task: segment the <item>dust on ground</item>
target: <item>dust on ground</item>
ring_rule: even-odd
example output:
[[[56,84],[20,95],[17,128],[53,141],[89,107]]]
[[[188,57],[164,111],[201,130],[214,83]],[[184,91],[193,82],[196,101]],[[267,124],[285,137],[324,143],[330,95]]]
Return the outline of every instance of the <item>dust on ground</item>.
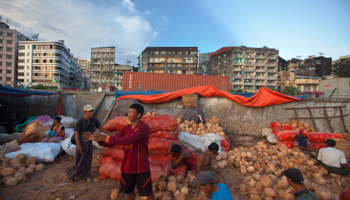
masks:
[[[92,167],[90,174],[90,180],[89,184],[75,177],[75,183],[71,184],[65,171],[73,166],[74,166],[75,158],[66,154],[64,152],[56,158],[54,162],[50,163],[44,163],[45,167],[43,171],[37,172],[27,176],[25,181],[13,187],[8,188],[3,184],[0,185],[0,199],[7,200],[53,200],[57,198],[64,200],[68,199],[85,200],[93,199],[106,200],[110,199],[111,190],[119,186],[119,182],[111,179],[100,179],[98,171],[98,160],[103,149],[94,149],[94,157]],[[221,171],[221,176],[230,190],[234,200],[235,199],[246,200],[248,196],[240,194],[235,188],[241,183],[244,176],[236,169],[232,167],[226,167]],[[231,139],[234,147],[243,146],[247,147],[255,145],[255,138],[248,136],[239,136]],[[244,141],[246,140],[251,140],[251,142],[234,142],[237,141]],[[124,194],[121,199],[127,199]],[[213,158],[212,163],[218,162]],[[194,199],[194,197],[190,197],[186,199]]]

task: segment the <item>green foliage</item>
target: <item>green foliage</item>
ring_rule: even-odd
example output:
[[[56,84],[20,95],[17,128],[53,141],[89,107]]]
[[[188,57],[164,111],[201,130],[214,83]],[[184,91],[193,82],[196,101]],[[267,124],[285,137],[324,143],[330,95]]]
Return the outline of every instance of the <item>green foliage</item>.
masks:
[[[35,86],[31,86],[29,89],[39,89],[48,90],[51,88],[41,85],[43,84],[39,84]]]
[[[347,62],[338,62],[333,65],[333,71],[337,76],[342,77],[350,77],[350,61],[345,61]]]
[[[242,93],[244,91],[242,89],[238,89],[237,91],[236,89],[234,93]]]
[[[298,87],[291,86],[287,86],[283,89],[282,93],[285,94],[294,96],[296,95],[298,91]]]

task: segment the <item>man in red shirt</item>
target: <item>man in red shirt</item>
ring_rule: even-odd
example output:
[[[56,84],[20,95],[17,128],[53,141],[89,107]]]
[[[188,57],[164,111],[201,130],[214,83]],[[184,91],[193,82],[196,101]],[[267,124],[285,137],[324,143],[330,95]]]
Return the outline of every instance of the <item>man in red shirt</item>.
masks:
[[[121,181],[120,179],[121,192],[127,194],[128,200],[133,200],[135,197],[134,189],[136,184],[140,196],[147,196],[147,200],[151,200],[155,199],[152,187],[149,161],[148,156],[149,128],[147,124],[141,121],[144,112],[144,108],[139,104],[132,104],[129,108],[128,118],[131,123],[127,125],[115,136],[107,136],[100,133],[87,133],[83,136],[88,140],[97,142],[102,141],[108,144],[115,145],[124,145],[124,156],[121,167]]]

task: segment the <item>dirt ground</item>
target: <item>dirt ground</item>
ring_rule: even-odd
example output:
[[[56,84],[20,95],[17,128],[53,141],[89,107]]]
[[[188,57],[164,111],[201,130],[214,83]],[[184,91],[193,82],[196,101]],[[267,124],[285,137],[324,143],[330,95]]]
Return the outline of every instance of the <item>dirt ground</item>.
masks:
[[[27,177],[26,181],[20,183],[14,187],[7,188],[4,184],[0,184],[0,199],[3,200],[50,200],[58,198],[63,200],[72,199],[83,200],[94,199],[105,200],[110,199],[111,190],[119,186],[119,182],[109,179],[100,179],[98,172],[98,160],[101,155],[99,154],[104,150],[98,149],[94,149],[94,157],[93,164],[90,176],[91,182],[87,183],[81,180],[76,179],[74,184],[70,184],[66,172],[67,169],[73,166],[75,160],[73,156],[70,156],[63,152],[61,155],[59,155],[53,163],[44,163],[45,167],[43,171],[33,173]],[[248,199],[248,196],[242,195],[235,189],[242,181],[243,175],[235,169],[231,167],[225,167],[221,173],[222,178],[224,179],[231,192],[233,199],[238,199],[243,200]],[[249,137],[241,138],[233,138],[233,146],[247,146],[255,145],[254,138]],[[254,141],[252,142],[234,142],[235,141]],[[122,196],[121,199],[126,199],[126,196]],[[190,199],[194,199],[194,196],[187,198]],[[216,163],[215,157],[212,163]]]

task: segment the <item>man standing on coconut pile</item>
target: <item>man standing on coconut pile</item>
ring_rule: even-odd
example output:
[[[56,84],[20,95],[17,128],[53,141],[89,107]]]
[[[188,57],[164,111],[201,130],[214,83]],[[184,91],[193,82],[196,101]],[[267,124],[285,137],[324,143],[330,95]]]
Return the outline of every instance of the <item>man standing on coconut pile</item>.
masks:
[[[294,196],[295,196],[295,200],[318,200],[318,197],[312,192],[307,189],[304,185],[304,179],[302,174],[299,169],[294,168],[290,168],[282,172],[282,175],[285,175],[287,178],[288,183],[289,183],[294,190],[295,191]]]
[[[317,154],[317,150],[313,148],[313,147],[310,142],[307,138],[308,131],[304,129],[302,129],[299,131],[299,135],[296,135],[294,139],[294,146],[299,148],[303,153],[308,155],[313,158],[316,159],[316,155],[311,152],[316,152]]]
[[[336,141],[332,139],[326,139],[325,143],[327,147],[325,148],[320,149],[317,158],[318,163],[330,173],[332,173],[340,175],[348,175],[350,172],[350,167],[347,166],[347,163],[344,152],[335,148],[334,148],[336,144]]]
[[[215,182],[217,182],[220,177],[218,175],[220,175],[220,171],[215,169],[211,164],[211,158],[213,155],[217,155],[219,150],[219,145],[216,143],[214,142],[209,145],[207,150],[203,152],[198,156],[197,160],[196,175],[197,175],[202,171],[212,171],[215,177]],[[216,173],[217,175],[215,175]]]
[[[207,171],[203,171],[198,174],[198,175],[196,179],[192,181],[192,185],[194,186],[198,186],[200,190],[210,197],[211,200],[233,200],[230,191],[226,185],[222,183],[218,183],[216,184],[214,180],[214,176],[211,172]]]
[[[155,198],[153,192],[148,154],[148,145],[150,132],[147,124],[141,121],[141,117],[143,116],[144,110],[143,106],[139,104],[132,104],[129,108],[128,118],[131,124],[124,126],[122,130],[115,136],[107,136],[100,133],[86,133],[83,137],[90,141],[94,141],[98,142],[102,141],[105,143],[113,145],[124,145],[124,157],[122,161],[121,167],[120,190],[123,193],[127,194],[128,200],[135,200],[135,195],[134,190],[136,185],[140,196],[147,196],[147,200],[154,200]]]

